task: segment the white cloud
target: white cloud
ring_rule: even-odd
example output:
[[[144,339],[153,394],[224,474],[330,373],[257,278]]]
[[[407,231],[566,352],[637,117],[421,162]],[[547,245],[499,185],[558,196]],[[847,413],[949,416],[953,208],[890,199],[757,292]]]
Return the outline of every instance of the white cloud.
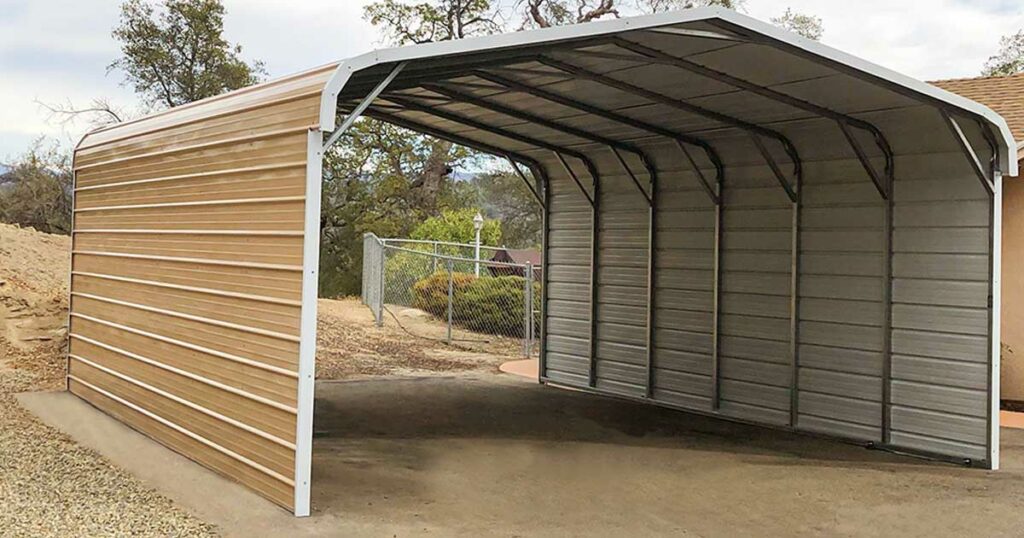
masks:
[[[87,128],[79,124],[65,131],[47,122],[47,114],[34,101],[59,102],[70,99],[81,105],[96,97],[106,97],[123,106],[134,106],[131,91],[120,86],[120,73],[106,74],[106,67],[119,53],[109,33],[117,22],[119,1],[111,0],[0,0],[0,125],[0,159],[23,151],[26,143],[40,133],[72,141]],[[976,75],[987,58],[997,50],[1000,36],[1024,29],[1024,4],[1016,0],[865,0],[840,2],[816,0],[747,0],[745,10],[749,15],[765,20],[782,13],[787,8],[821,17],[825,27],[824,43],[920,79],[944,78]],[[224,0],[227,11],[226,32],[229,41],[243,44],[245,59],[263,59],[271,76],[280,76],[383,46],[380,36],[362,18],[362,7],[370,0]]]

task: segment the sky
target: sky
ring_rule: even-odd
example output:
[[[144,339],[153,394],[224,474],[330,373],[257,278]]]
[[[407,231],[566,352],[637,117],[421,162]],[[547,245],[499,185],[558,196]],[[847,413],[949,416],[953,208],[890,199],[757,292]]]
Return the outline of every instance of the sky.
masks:
[[[109,34],[118,21],[119,1],[111,0],[0,0],[0,162],[10,161],[28,148],[32,141],[43,135],[70,148],[89,127],[83,124],[60,125],[40,103],[70,103],[83,107],[95,98],[104,98],[130,111],[139,107],[131,89],[122,86],[122,73],[106,69],[118,55],[118,47]],[[1000,37],[1024,29],[1024,1],[1010,0],[745,0],[743,12],[764,21],[781,14],[787,8],[821,17],[825,31],[823,43],[922,80],[977,76],[984,62],[998,50]],[[223,0],[226,7],[225,33],[229,41],[243,45],[243,58],[263,60],[271,77],[277,77],[385,46],[375,29],[362,18],[362,7],[371,0]]]

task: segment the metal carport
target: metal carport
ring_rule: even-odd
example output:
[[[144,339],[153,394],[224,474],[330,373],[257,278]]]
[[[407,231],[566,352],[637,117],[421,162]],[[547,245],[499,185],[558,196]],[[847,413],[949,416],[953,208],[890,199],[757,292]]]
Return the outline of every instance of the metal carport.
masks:
[[[541,382],[646,401],[654,404],[960,460],[990,468],[998,467],[999,259],[1001,175],[1017,173],[1016,148],[1003,119],[980,105],[725,9],[697,10],[383,50],[91,133],[77,147],[68,389],[161,442],[304,516],[309,513],[321,169],[322,153],[362,114],[510,159],[544,209],[544,311]]]

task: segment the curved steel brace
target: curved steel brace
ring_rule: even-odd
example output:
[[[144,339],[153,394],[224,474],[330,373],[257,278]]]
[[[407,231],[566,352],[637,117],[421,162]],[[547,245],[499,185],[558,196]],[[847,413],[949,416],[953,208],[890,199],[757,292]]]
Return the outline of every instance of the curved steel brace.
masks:
[[[959,124],[953,116],[944,110],[940,110],[941,114],[959,148],[966,158],[973,171],[989,195],[992,196],[995,191],[994,170],[990,171],[991,175],[986,171],[985,167],[981,162],[966,135]]]
[[[539,161],[524,155],[494,146],[440,130],[425,124],[397,116],[389,112],[384,112],[372,107],[362,115],[403,127],[407,129],[450,141],[489,154],[514,158],[518,162],[528,167],[532,170],[542,167]]]
[[[617,89],[617,90],[639,96],[654,102],[693,114],[702,116],[734,127],[746,131],[756,139],[763,137],[774,139],[779,142],[793,163],[793,176],[799,180],[802,176],[802,162],[796,148],[786,136],[779,132],[692,104],[665,95],[627,82],[594,72],[572,64],[546,57],[540,57],[537,61],[545,65],[590,81]],[[768,166],[772,166],[774,161],[770,161]]]
[[[423,84],[424,89],[443,95],[451,99],[524,121],[579,138],[608,146],[613,152],[621,166],[650,204],[650,197],[640,184],[638,179],[619,152],[626,151],[638,157],[650,174],[647,164],[651,161],[644,151],[633,145],[591,133],[577,127],[569,126],[554,120],[514,108],[482,98],[478,96],[459,91],[440,84]]]
[[[437,117],[455,123],[463,125],[539,148],[570,156],[583,162],[589,171],[596,175],[596,168],[591,160],[583,153],[501,128],[494,127],[474,119],[419,103],[409,97],[386,94],[380,98],[400,105],[407,109]],[[500,155],[509,151],[505,150]]]
[[[704,184],[708,184],[696,162],[685,148],[685,144],[692,145],[701,149],[705,154],[716,170],[717,181],[721,182],[724,172],[724,166],[716,150],[708,143],[702,139],[676,132],[626,116],[577,101],[559,94],[544,89],[533,87],[516,80],[508,78],[485,71],[475,71],[473,75],[509,90],[517,91],[571,108],[662,137],[671,139],[680,147]],[[713,202],[718,204],[714,194],[710,193]]]
[[[516,174],[522,181],[531,193],[534,198],[542,208],[546,206],[538,191],[538,188],[533,185],[519,167],[511,154],[506,154],[506,158]]]
[[[757,84],[670,54],[640,44],[621,37],[616,37],[612,39],[614,45],[642,56],[642,58],[634,58],[622,55],[613,55],[617,59],[638,61],[644,60],[673,66],[732,86],[790,106],[802,110],[836,121],[839,125],[861,163],[884,199],[889,195],[884,186],[887,182],[882,179],[871,164],[859,143],[848,129],[855,128],[868,132],[884,156],[886,177],[892,178],[894,170],[894,159],[891,147],[881,130],[869,122]],[[581,54],[607,56],[603,53],[584,51],[574,51]]]

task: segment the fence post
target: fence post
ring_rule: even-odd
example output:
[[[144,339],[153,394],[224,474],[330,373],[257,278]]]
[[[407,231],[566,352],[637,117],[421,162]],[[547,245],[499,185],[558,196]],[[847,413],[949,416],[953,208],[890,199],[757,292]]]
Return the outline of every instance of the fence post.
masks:
[[[447,259],[448,283],[448,295],[447,326],[447,340],[448,346],[452,344],[453,305],[454,284],[453,283],[453,263],[451,258]]]
[[[379,274],[378,303],[376,325],[380,328],[383,324],[384,300],[385,291],[386,255],[386,249],[383,243],[379,244],[380,252],[379,260],[380,260]]]
[[[533,335],[533,300],[532,296],[533,292],[533,267],[531,262],[527,262],[524,268],[525,285],[524,292],[524,346],[524,357],[529,358],[531,354]]]
[[[432,245],[433,254],[432,261],[432,274],[437,272],[437,266],[438,246],[438,242],[433,242]]]

